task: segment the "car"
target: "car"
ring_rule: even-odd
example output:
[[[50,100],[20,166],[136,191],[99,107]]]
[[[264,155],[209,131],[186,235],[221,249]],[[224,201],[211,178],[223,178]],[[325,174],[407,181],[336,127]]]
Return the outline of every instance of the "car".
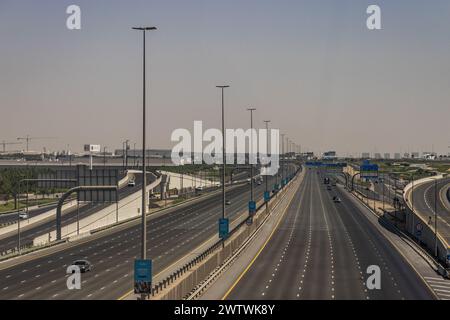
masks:
[[[230,200],[226,200],[225,204],[226,202],[226,205],[231,205],[231,201]]]
[[[257,185],[261,185],[262,183],[263,182],[259,181],[258,180]]]
[[[335,196],[334,195],[333,200],[335,203],[341,203],[341,199],[339,197]]]
[[[199,186],[194,189],[197,191],[203,191],[203,187],[201,186]]]
[[[89,261],[85,260],[77,260],[73,262],[72,265],[75,266],[79,267],[81,273],[84,273],[92,270],[93,266]]]
[[[131,187],[135,187],[136,185],[136,184],[135,180],[129,180],[128,182],[128,186]]]
[[[329,184],[327,187],[328,192],[329,191],[333,189],[332,188]]]
[[[19,218],[23,220],[28,219],[29,217],[28,213],[24,211],[19,213]]]

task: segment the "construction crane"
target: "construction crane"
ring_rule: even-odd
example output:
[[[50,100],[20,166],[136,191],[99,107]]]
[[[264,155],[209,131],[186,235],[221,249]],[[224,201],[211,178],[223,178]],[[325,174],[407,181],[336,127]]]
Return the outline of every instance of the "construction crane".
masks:
[[[18,145],[23,143],[19,142],[7,142],[3,140],[1,144],[3,145],[3,152],[6,152],[6,146],[11,145]]]
[[[54,137],[31,137],[28,135],[25,137],[18,137],[17,140],[22,140],[26,141],[26,150],[28,153],[29,149],[29,142],[33,140],[37,140],[52,139],[57,139]]]

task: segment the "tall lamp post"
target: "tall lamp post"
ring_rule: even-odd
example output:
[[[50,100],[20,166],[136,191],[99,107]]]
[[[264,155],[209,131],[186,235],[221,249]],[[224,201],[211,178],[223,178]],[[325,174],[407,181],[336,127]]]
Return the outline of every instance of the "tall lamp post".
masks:
[[[250,143],[249,162],[251,161],[251,158],[253,158],[253,111],[257,110],[255,109],[257,108],[247,108],[247,112],[248,110],[250,113],[250,124],[251,132]],[[251,170],[251,197],[250,201],[254,202],[254,185],[253,181],[254,177],[254,166],[251,162],[250,164]]]
[[[437,183],[437,179],[435,179],[434,188],[435,195],[434,204],[434,231],[435,253],[434,251],[436,259],[438,256],[438,252],[437,235],[437,227],[438,229],[437,222],[437,192],[438,192],[437,188],[438,184]]]
[[[106,152],[107,148],[106,145],[103,149],[104,159],[104,167],[106,167]]]
[[[142,126],[142,192],[141,227],[141,259],[144,260],[146,259],[146,230],[147,232],[146,219],[147,206],[146,191],[147,184],[146,173],[146,108],[146,31],[152,31],[158,29],[155,27],[134,27],[131,29],[135,30],[142,31],[143,39],[143,87]],[[145,299],[144,293],[140,298]]]
[[[225,207],[226,203],[225,194],[225,171],[226,167],[225,156],[225,124],[224,115],[225,117],[224,108],[224,90],[225,88],[229,88],[229,85],[220,85],[222,86],[217,86],[215,87],[221,89],[221,112],[222,116],[221,120],[222,124],[222,178],[222,219],[225,219]],[[224,240],[222,243],[222,247],[224,247]]]
[[[283,155],[279,158],[281,158],[281,163],[280,167],[281,167],[279,171],[281,171],[281,173],[277,173],[276,183],[278,186],[278,176],[280,176],[281,180],[283,179],[284,171],[284,167],[283,158],[285,162],[285,147],[284,143],[285,139],[285,134],[281,134],[281,150],[282,148],[281,155]]]
[[[272,121],[268,120],[264,120],[266,127],[266,154],[268,157],[269,153],[269,123]],[[268,174],[266,170],[265,175],[265,191],[267,195],[268,189]],[[265,199],[266,205],[266,209],[268,212],[268,201],[269,200]]]

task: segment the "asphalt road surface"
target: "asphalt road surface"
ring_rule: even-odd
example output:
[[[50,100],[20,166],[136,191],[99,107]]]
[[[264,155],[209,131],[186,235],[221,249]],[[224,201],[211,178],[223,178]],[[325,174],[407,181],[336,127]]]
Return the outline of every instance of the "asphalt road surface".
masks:
[[[259,299],[324,299],[328,300],[337,299],[432,299],[433,295],[422,280],[396,250],[371,223],[355,204],[346,191],[333,187],[333,191],[328,191],[318,175],[312,170],[308,170],[304,180],[287,210],[286,215],[266,246],[247,271],[233,287],[227,298],[232,300]],[[366,285],[367,268],[372,265],[379,266],[381,271],[381,289],[369,290]],[[332,196],[339,196],[343,203],[333,203]]]
[[[48,233],[54,230],[56,226],[56,215],[55,218],[43,223],[30,228],[27,228],[21,231],[21,246],[31,245],[34,238]],[[89,203],[79,207],[79,218],[80,220],[100,210],[109,206],[111,204],[101,204]],[[0,253],[11,249],[17,247],[17,234],[15,231],[13,234],[9,234],[5,237],[0,237]],[[137,184],[133,187],[125,186],[118,191],[119,199],[122,199],[140,190],[142,185],[142,175],[137,173],[135,180]],[[77,221],[77,210],[76,206],[70,208],[63,213],[62,220],[62,227],[63,227]],[[51,210],[47,208],[46,211]]]
[[[125,227],[113,229],[101,234],[99,237],[52,254],[0,270],[0,299],[117,299],[132,289],[133,285],[133,268],[134,260],[140,256],[140,226],[137,221]],[[221,193],[215,195],[186,207],[174,210],[148,221],[147,226],[147,257],[153,260],[153,274],[157,273],[189,253],[216,233],[218,220],[221,215]],[[94,265],[93,270],[82,275],[82,290],[68,290],[66,284],[66,269],[75,259],[87,259]],[[227,193],[227,199],[231,199],[231,204],[226,207],[227,216],[231,219],[237,218],[237,214],[247,210],[250,193],[250,187],[247,183]],[[255,184],[255,199],[262,199],[265,186],[264,183],[260,185]]]
[[[431,223],[434,228],[435,211],[437,214],[437,221],[438,233],[445,238],[448,243],[450,243],[450,213],[441,200],[439,195],[442,188],[450,183],[450,178],[445,178],[443,179],[439,179],[437,183],[437,189],[434,181],[425,183],[414,187],[413,196],[414,209],[417,215],[418,214],[426,221]]]

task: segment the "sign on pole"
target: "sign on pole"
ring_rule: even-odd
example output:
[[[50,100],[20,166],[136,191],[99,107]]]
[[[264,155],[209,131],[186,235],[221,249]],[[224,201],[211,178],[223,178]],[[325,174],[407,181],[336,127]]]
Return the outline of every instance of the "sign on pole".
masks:
[[[88,166],[83,165],[79,165],[77,169],[78,171],[78,186],[118,186],[118,169],[102,168],[97,168],[90,170]],[[107,191],[96,190],[94,191],[78,191],[78,201],[97,202],[117,202],[117,191]]]
[[[229,219],[225,218],[220,218],[219,221],[219,238],[224,240],[224,239],[228,238],[229,232]]]
[[[371,179],[376,178],[378,178],[378,174],[379,168],[377,164],[371,164],[367,161],[364,161],[362,165],[360,167],[360,174],[361,178]]]
[[[269,191],[265,191],[264,194],[264,200],[265,202],[269,202],[270,200],[270,193]]]
[[[134,267],[134,294],[151,294],[152,276],[152,260],[135,260]]]
[[[249,201],[249,214],[250,216],[254,216],[256,213],[256,202],[254,201]]]
[[[423,227],[423,226],[420,222],[416,224],[416,236],[420,237],[422,235]]]

